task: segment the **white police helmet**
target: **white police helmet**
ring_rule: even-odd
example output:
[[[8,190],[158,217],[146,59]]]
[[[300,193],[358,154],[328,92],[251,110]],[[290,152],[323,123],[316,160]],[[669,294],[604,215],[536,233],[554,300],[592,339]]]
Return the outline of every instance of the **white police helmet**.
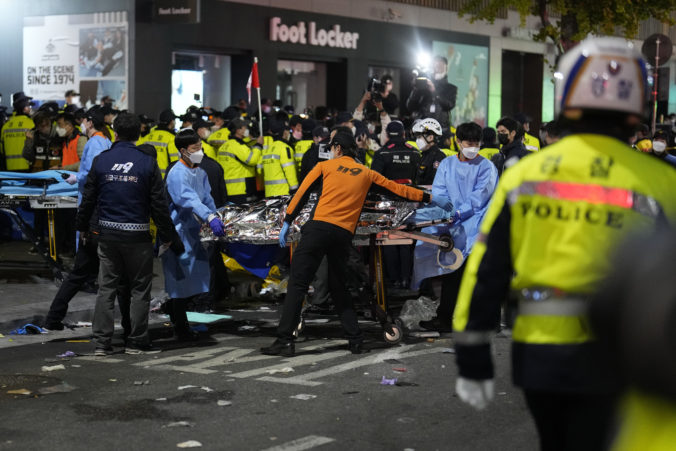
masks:
[[[416,121],[412,127],[412,133],[422,133],[430,131],[438,136],[442,136],[442,129],[440,123],[436,119],[430,118],[425,118]]]
[[[640,53],[631,42],[621,38],[609,37],[592,37],[584,40],[561,57],[555,77],[555,112],[558,116],[571,109],[621,112],[642,116],[645,112],[648,88],[646,66]]]

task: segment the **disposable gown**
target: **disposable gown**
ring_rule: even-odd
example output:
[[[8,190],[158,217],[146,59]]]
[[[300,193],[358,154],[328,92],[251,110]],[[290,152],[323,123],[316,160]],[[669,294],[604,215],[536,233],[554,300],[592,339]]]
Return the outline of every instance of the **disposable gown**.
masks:
[[[196,216],[203,222],[207,220],[208,216],[216,210],[214,202],[210,194],[210,186],[205,172],[200,168],[189,168],[180,160],[172,168],[166,178],[166,183],[170,198],[169,203],[171,217],[177,231],[185,247],[185,253],[179,256],[171,251],[165,252],[162,256],[165,281],[165,290],[170,298],[185,298],[209,291],[210,270],[207,250],[201,245],[199,232],[201,225]]]
[[[453,209],[447,210],[434,206],[418,209],[410,221],[421,222],[439,219],[448,219],[459,210],[461,220],[450,225],[434,226],[423,228],[422,232],[439,236],[447,234],[452,236],[456,252],[440,252],[438,246],[418,241],[416,244],[412,285],[416,289],[423,279],[453,272],[461,262],[459,258],[461,253],[463,262],[471,251],[479,232],[479,226],[486,212],[489,201],[496,187],[498,179],[497,169],[493,163],[480,156],[468,161],[462,161],[455,155],[442,160],[437,170],[433,183],[432,198],[446,197],[452,201]]]

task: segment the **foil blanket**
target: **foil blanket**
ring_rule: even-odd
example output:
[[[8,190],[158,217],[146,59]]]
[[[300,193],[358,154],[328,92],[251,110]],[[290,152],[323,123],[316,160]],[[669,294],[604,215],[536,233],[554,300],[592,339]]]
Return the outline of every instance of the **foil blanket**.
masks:
[[[228,205],[219,209],[217,213],[224,224],[225,236],[220,238],[214,236],[207,224],[203,224],[201,231],[201,241],[215,241],[236,242],[254,244],[273,244],[278,242],[279,234],[285,215],[286,208],[292,197],[288,195],[269,198],[250,204],[236,205]],[[364,238],[374,233],[395,228],[401,225],[413,214],[420,204],[416,202],[410,202],[399,200],[392,200],[382,195],[372,195],[366,200],[355,231],[355,239]],[[300,229],[310,218],[317,201],[317,195],[313,192],[290,228],[288,242],[297,241],[300,237]]]

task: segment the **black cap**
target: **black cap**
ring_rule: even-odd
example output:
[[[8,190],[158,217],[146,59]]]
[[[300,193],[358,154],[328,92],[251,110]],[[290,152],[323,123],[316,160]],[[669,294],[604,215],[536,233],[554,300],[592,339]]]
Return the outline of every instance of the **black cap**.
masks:
[[[117,114],[121,113],[120,112],[120,110],[115,109],[111,106],[107,104],[106,104],[102,106],[101,109],[104,115]]]
[[[530,123],[532,119],[533,118],[529,117],[526,113],[520,112],[514,115],[514,119],[521,124]]]
[[[75,105],[68,105],[64,108],[63,112],[71,114],[73,115],[75,119],[81,119],[85,117],[86,113],[85,109],[77,106]]]
[[[144,124],[150,124],[154,122],[155,121],[151,118],[144,114],[139,114],[138,117],[141,123]]]
[[[330,147],[334,145],[340,145],[344,152],[348,150],[352,150],[356,148],[356,142],[354,138],[351,133],[343,132],[338,132],[331,141],[329,145]]]
[[[181,121],[185,122],[187,121],[192,123],[196,122],[201,119],[201,118],[196,110],[188,110],[184,115],[180,116]]]
[[[212,122],[206,121],[200,118],[201,119],[199,119],[193,123],[192,127],[194,131],[196,131],[200,128],[209,128],[215,124]]]
[[[386,132],[389,137],[401,137],[403,138],[405,130],[403,123],[397,120],[389,122],[386,128]]]
[[[285,105],[282,109],[289,114],[292,114],[292,116],[295,112],[295,108],[291,105]]]
[[[104,123],[104,115],[102,109],[100,105],[93,105],[85,114],[85,118],[92,121],[96,124],[101,125]]]
[[[311,134],[316,125],[316,122],[312,119],[303,119],[301,123],[302,125],[302,129],[303,133]]]
[[[368,135],[368,129],[365,123],[361,121],[357,120],[353,120],[353,124],[355,128],[355,137],[361,136],[364,135]]]
[[[273,117],[268,120],[269,128],[270,132],[275,135],[281,135],[286,128],[286,122],[283,120],[278,119]]]
[[[298,124],[301,124],[302,126],[303,119],[298,115],[294,115],[289,119],[289,123],[290,127],[294,127]]]
[[[57,115],[59,111],[59,107],[57,103],[53,101],[52,101],[42,104],[38,109],[38,111],[42,111],[46,112],[51,116],[55,116]]]
[[[71,89],[72,90],[67,90],[65,94],[65,97],[74,96],[78,96],[81,94],[77,92],[76,91]]]
[[[240,117],[240,111],[237,107],[233,106],[229,106],[221,113],[221,117],[226,121],[230,121],[232,120]]]
[[[103,104],[110,104],[114,103],[114,101],[110,96],[106,95],[100,99]]]
[[[354,120],[352,114],[346,111],[342,111],[344,112],[339,112],[336,117],[336,124],[340,124]]]
[[[247,121],[237,118],[239,119],[234,119],[229,122],[228,127],[231,133],[245,126],[248,126],[249,123]]]
[[[173,110],[169,109],[162,111],[159,116],[159,122],[162,123],[167,124],[178,117],[174,114]]]
[[[316,127],[312,130],[312,136],[315,137],[321,137],[322,139],[327,138],[330,134],[330,133],[327,127],[321,125]]]
[[[57,121],[59,119],[63,119],[69,122],[73,125],[76,125],[75,120],[75,115],[71,113],[63,111],[64,112],[59,113],[57,117]]]
[[[19,91],[12,95],[12,103],[14,110],[24,109],[23,108],[28,105],[35,105],[32,101],[33,98],[25,95],[23,91]]]

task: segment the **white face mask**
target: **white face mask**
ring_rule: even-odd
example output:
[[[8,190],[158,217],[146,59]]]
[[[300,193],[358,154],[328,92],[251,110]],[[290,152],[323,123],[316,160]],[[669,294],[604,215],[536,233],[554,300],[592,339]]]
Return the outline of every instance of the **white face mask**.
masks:
[[[352,126],[354,127],[351,127],[351,131],[354,137],[356,133],[356,127]]]
[[[462,153],[465,157],[466,158],[471,160],[477,156],[479,152],[479,147],[463,147],[462,149]]]
[[[666,143],[664,141],[656,140],[658,141],[653,141],[652,145],[654,153],[659,154],[661,154],[665,152],[666,147]]]
[[[57,126],[56,128],[56,132],[59,137],[65,137],[67,133],[67,131],[65,128]]]
[[[247,138],[245,137],[249,137],[249,129],[245,129],[243,136],[243,137]]]
[[[189,155],[189,160],[194,164],[200,164],[204,156],[204,154],[202,150],[200,150],[196,152]]]
[[[419,150],[423,150],[427,148],[428,144],[424,137],[419,137],[417,138],[416,139],[416,146],[417,146]]]
[[[435,73],[434,75],[434,79],[436,80],[440,80],[446,78],[446,72],[441,72],[443,73]]]
[[[203,140],[207,140],[211,134],[212,133],[211,130],[207,129],[206,130],[202,132],[201,137]]]
[[[80,101],[80,97],[78,96],[76,96],[72,98],[72,104],[77,105],[79,105]]]

